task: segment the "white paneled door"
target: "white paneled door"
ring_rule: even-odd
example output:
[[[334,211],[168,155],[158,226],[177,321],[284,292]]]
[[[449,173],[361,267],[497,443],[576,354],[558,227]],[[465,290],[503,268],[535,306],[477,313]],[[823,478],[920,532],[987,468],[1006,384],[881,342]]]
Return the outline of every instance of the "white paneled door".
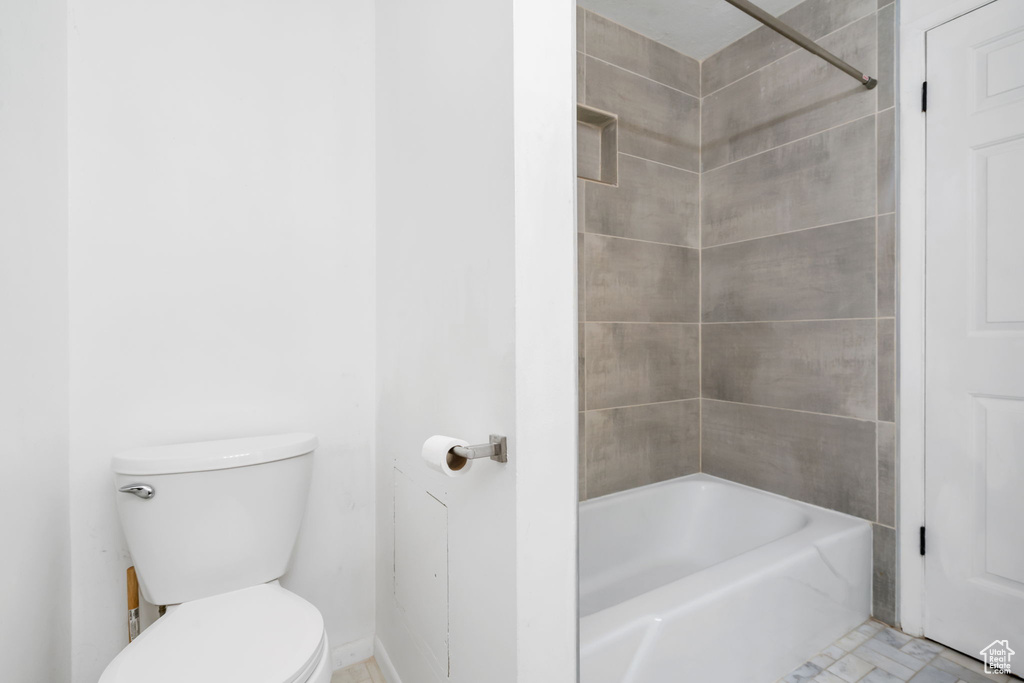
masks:
[[[928,106],[927,110],[926,507],[927,549],[925,560],[925,635],[975,657],[993,641],[1004,640],[1021,655],[1018,668],[1024,672],[1024,0],[997,0],[927,33]]]

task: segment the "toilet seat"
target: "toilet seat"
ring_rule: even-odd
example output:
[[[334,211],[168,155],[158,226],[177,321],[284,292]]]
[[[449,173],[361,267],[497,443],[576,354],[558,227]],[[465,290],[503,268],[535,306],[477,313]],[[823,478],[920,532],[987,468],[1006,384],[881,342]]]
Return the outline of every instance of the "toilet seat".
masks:
[[[327,654],[323,619],[318,610],[303,599],[272,582],[181,604],[159,619],[116,656],[100,678],[100,683],[183,683],[222,683],[226,681],[244,681],[248,683],[306,683]]]

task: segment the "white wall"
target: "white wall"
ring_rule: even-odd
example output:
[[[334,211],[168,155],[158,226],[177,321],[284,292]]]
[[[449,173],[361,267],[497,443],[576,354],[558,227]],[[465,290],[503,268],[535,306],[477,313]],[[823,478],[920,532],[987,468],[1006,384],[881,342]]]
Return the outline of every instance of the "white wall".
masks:
[[[378,370],[377,633],[388,661],[405,683],[451,682],[460,683],[576,680],[576,400],[574,94],[574,5],[566,0],[509,0],[505,2],[377,0],[378,140]],[[419,613],[427,606],[398,603],[395,572],[405,572],[394,529],[407,489],[415,487],[447,505],[447,609],[449,668],[437,670]],[[509,436],[509,463],[478,462],[464,478],[450,479],[425,469],[418,456],[422,442],[431,434],[446,434],[483,442],[490,432]],[[403,473],[401,490],[394,485],[396,468]]]
[[[576,108],[575,32],[576,9],[574,0],[513,0],[513,73],[514,95],[516,290],[516,434],[519,451],[517,471],[517,680],[522,682],[545,681],[570,683],[577,679],[578,641],[577,575],[578,454],[576,412],[578,408],[577,271],[575,132]]]
[[[286,586],[311,600],[323,613],[336,655],[368,656],[373,619],[374,120],[373,17],[372,1],[186,0],[158,3],[123,0],[71,0],[69,35],[71,422],[70,480],[73,583],[73,681],[92,683],[125,642],[124,569],[130,564],[116,518],[109,460],[119,450],[137,446],[295,430],[314,431],[321,439],[306,523]]]
[[[67,680],[70,632],[67,609],[69,591],[67,437],[68,362],[67,313],[66,6],[61,0],[0,3],[0,325],[0,461],[5,469],[0,477],[0,533],[3,549],[0,571],[0,680],[30,683],[61,683]]]
[[[377,633],[404,683],[476,682],[505,683],[515,680],[515,490],[514,195],[511,2],[377,0],[378,137],[377,230],[378,334]],[[431,610],[416,624],[421,605],[399,605],[395,600],[394,550],[395,466],[417,487],[447,505],[448,576],[433,604],[448,607],[447,616]],[[485,442],[489,433],[509,435],[511,455],[508,465],[480,461],[466,478],[450,479],[427,470],[418,458],[424,438],[439,433]],[[450,669],[428,653],[425,621],[448,623]]]

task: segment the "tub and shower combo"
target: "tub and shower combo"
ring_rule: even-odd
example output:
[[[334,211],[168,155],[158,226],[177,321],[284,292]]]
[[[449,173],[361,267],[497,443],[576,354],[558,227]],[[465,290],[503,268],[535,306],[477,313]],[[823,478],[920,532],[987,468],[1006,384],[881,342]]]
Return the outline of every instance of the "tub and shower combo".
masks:
[[[696,474],[583,502],[580,506],[580,650],[582,683],[767,683],[785,675],[869,617],[870,612],[872,543],[868,522],[703,474]]]

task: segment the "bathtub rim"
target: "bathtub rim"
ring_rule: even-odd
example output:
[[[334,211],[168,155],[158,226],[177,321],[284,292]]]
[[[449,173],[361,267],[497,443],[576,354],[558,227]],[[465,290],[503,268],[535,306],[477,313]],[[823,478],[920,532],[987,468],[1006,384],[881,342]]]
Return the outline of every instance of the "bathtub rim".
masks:
[[[646,491],[690,481],[715,483],[749,490],[755,494],[780,499],[787,504],[805,508],[810,519],[807,524],[793,533],[748,550],[686,576],[584,616],[580,616],[579,641],[581,658],[627,631],[660,618],[665,618],[692,605],[714,599],[716,592],[729,586],[758,580],[757,567],[772,567],[798,562],[810,554],[822,554],[819,544],[840,542],[861,535],[866,536],[870,564],[871,538],[871,522],[854,516],[704,473],[694,473],[689,475],[609,494],[581,502],[579,506],[589,506],[639,495]],[[871,583],[868,575],[869,601]]]

